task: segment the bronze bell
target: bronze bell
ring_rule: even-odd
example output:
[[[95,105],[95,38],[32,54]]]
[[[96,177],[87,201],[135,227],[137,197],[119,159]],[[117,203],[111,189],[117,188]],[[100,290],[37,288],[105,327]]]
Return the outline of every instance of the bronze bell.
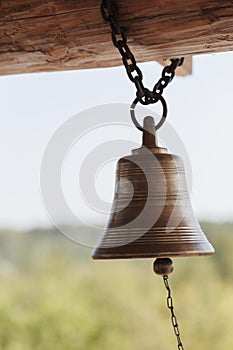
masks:
[[[153,117],[146,117],[144,121],[143,144],[140,148],[132,151],[132,155],[122,158],[118,161],[117,172],[117,179],[114,200],[110,217],[106,228],[97,247],[91,256],[95,259],[112,259],[166,257],[175,257],[207,255],[211,255],[215,252],[198,223],[193,213],[187,188],[183,161],[179,156],[168,153],[166,149],[157,146],[154,125]]]

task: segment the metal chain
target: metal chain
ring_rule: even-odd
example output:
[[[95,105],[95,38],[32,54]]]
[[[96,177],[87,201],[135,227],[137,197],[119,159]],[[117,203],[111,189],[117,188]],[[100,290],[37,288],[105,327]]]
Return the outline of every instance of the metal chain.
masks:
[[[167,276],[163,276],[164,283],[166,288],[168,292],[167,301],[167,305],[171,312],[171,319],[172,325],[174,329],[175,334],[177,338],[178,346],[178,350],[184,350],[184,346],[181,340],[181,337],[178,324],[176,314],[175,316],[173,301],[171,293],[171,290],[168,281],[168,276],[166,275]]]
[[[163,91],[167,86],[173,79],[175,75],[175,71],[177,67],[183,65],[184,58],[171,59],[171,64],[165,67],[162,72],[162,76],[159,80],[155,85],[152,91],[146,88],[143,83],[143,76],[142,72],[138,66],[135,58],[127,43],[127,37],[125,32],[123,28],[119,26],[118,16],[118,12],[117,5],[111,0],[102,0],[101,7],[100,7],[103,19],[110,25],[112,33],[112,41],[114,45],[119,51],[122,57],[123,63],[126,69],[127,74],[130,80],[135,84],[137,92],[137,97],[140,103],[146,105],[158,102],[158,97],[156,97],[156,94],[162,95]]]

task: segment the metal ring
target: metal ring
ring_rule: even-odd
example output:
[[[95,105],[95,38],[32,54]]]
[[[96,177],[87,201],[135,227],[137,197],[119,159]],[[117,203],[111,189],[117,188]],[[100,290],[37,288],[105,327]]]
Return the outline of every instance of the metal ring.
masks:
[[[160,94],[154,93],[154,102],[153,101],[150,103],[156,103],[156,102],[160,101],[162,105],[163,109],[163,113],[161,118],[157,125],[155,125],[155,130],[158,130],[164,123],[166,119],[168,110],[167,109],[167,105],[165,99]],[[133,101],[133,102],[131,106],[130,107],[130,112],[131,118],[135,126],[141,131],[143,131],[144,130],[142,126],[140,125],[136,119],[135,114],[135,110],[136,106],[140,100],[138,97]]]

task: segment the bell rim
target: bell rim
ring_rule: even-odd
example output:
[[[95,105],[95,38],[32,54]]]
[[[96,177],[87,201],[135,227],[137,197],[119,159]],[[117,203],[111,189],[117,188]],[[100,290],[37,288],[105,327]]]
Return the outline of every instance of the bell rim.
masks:
[[[105,260],[126,259],[139,259],[143,258],[147,259],[154,258],[162,258],[160,257],[167,258],[191,257],[198,256],[210,256],[214,255],[215,251],[215,250],[212,246],[212,250],[200,252],[196,251],[188,251],[183,253],[177,252],[173,252],[171,253],[167,252],[163,252],[159,254],[153,253],[146,253],[144,252],[140,254],[141,253],[133,254],[121,254],[119,253],[115,254],[111,253],[107,254],[105,253],[101,254],[97,254],[93,253],[92,258],[94,260]]]

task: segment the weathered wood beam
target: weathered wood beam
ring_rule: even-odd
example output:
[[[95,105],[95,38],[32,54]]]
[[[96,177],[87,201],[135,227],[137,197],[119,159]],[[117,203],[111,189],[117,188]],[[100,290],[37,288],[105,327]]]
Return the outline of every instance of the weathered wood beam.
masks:
[[[182,65],[183,66],[178,66],[176,69],[176,75],[183,76],[191,75],[192,74],[192,70],[193,64],[192,57],[190,56],[186,56],[184,61]],[[172,62],[168,59],[163,59],[158,61],[161,65],[166,66],[170,64]]]
[[[109,27],[103,22],[99,10],[100,0],[12,0],[1,0],[0,5],[0,75],[10,74],[101,67],[116,66],[122,63],[118,53],[111,43]],[[121,24],[127,31],[129,44],[138,62],[156,60],[173,57],[233,50],[233,1],[217,0],[146,0],[142,1],[116,0],[118,5]]]

